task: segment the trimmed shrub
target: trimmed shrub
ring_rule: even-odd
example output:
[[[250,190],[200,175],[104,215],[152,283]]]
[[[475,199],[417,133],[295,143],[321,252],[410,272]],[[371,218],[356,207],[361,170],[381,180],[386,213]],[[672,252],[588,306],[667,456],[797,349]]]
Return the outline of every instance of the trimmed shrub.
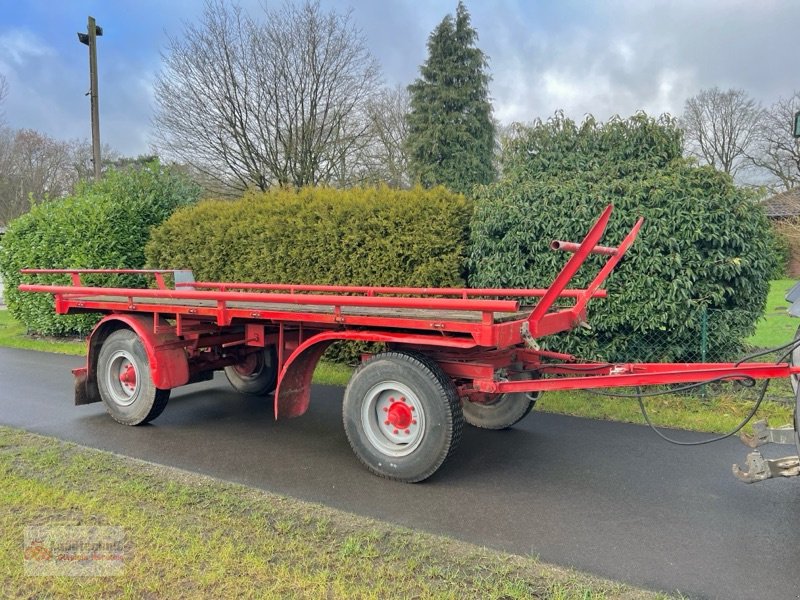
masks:
[[[382,187],[339,190],[329,188],[277,189],[262,193],[250,193],[238,201],[204,201],[193,207],[180,210],[153,232],[146,250],[148,265],[160,268],[191,268],[198,280],[279,283],[406,286],[465,286],[466,246],[472,205],[462,196],[442,188],[399,190]],[[329,358],[352,363],[359,354],[353,345],[328,354]]]
[[[35,205],[30,212],[13,221],[8,228],[0,248],[0,266],[5,284],[6,301],[13,316],[26,325],[29,331],[49,335],[87,334],[98,320],[98,315],[77,315],[59,316],[54,313],[52,297],[42,294],[22,294],[15,288],[23,280],[18,270],[25,267],[40,268],[140,268],[144,266],[144,247],[152,227],[162,222],[178,207],[194,203],[199,196],[200,189],[183,176],[155,162],[142,168],[108,172],[100,182],[81,182],[73,195],[67,198]],[[141,277],[97,276],[85,277],[85,282],[94,284],[142,286],[147,284]],[[67,284],[70,278],[61,276],[37,276],[34,281]]]
[[[283,189],[249,194],[239,201],[205,201],[192,208],[180,210],[154,231],[146,250],[147,262],[154,267],[192,268],[197,279],[226,281],[355,285],[464,286],[466,252],[471,206],[464,198],[443,188],[398,190],[383,187],[340,190],[328,188],[305,188],[298,191]]]
[[[503,181],[480,189],[473,220],[470,286],[477,287],[547,287],[566,261],[566,255],[549,250],[548,243],[554,239],[579,241],[605,206],[612,202],[616,207],[602,244],[617,245],[640,215],[646,219],[636,243],[606,285],[610,298],[590,302],[589,319],[593,329],[543,339],[544,345],[584,357],[608,360],[698,360],[702,314],[707,310],[720,311],[708,336],[708,347],[715,350],[714,359],[737,353],[763,312],[774,261],[768,220],[747,192],[736,188],[729,177],[708,167],[698,167],[680,156],[681,133],[670,119],[655,120],[640,114],[628,120],[615,120],[603,126],[590,119],[580,125],[562,117],[528,128],[520,128],[503,155]],[[591,256],[571,286],[585,287],[604,259]]]

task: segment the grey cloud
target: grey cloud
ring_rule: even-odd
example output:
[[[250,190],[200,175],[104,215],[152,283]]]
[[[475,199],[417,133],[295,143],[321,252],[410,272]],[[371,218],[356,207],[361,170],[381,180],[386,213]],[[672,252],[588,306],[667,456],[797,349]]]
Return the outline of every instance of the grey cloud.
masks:
[[[766,104],[800,89],[798,74],[800,3],[793,0],[663,0],[643,2],[637,0],[531,2],[525,0],[467,1],[482,49],[489,55],[493,80],[490,87],[496,115],[503,122],[549,117],[558,108],[579,119],[588,112],[603,120],[614,114],[628,115],[642,108],[649,113],[681,113],[685,99],[710,86],[742,88]],[[7,74],[12,90],[5,107],[8,121],[15,127],[31,127],[60,138],[89,137],[88,81],[85,50],[75,42],[72,50],[59,54],[28,30],[0,30],[0,72]],[[142,56],[130,57],[123,46],[115,48],[112,36],[104,39],[100,54],[102,139],[125,154],[147,153],[152,105],[151,83],[160,66],[158,48],[163,47],[164,31],[157,28],[135,33]],[[325,6],[341,11],[353,7],[352,19],[362,30],[375,56],[383,65],[386,85],[407,85],[417,76],[419,65],[425,60],[427,35],[446,14],[455,12],[456,0],[379,0],[322,0]],[[148,0],[144,9],[155,15],[171,35],[181,34],[180,19],[194,20],[202,5],[187,1],[167,5]],[[259,11],[262,0],[244,0],[246,10]],[[125,23],[102,22],[109,30],[124,29]]]

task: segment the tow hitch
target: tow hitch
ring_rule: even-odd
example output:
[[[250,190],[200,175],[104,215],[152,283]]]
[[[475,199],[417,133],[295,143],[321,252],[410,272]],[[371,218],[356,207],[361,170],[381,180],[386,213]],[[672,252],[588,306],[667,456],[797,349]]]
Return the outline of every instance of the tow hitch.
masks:
[[[732,468],[733,474],[740,480],[746,483],[753,483],[772,478],[800,476],[800,456],[788,456],[777,459],[765,459],[757,449],[747,455],[745,463],[746,470],[741,469],[738,464],[734,464]],[[753,435],[740,432],[740,439],[747,446],[754,448],[770,443],[785,444],[791,444],[797,441],[797,433],[792,424],[777,428],[769,428],[766,420],[761,420],[753,424]]]
[[[753,424],[753,435],[740,432],[740,439],[746,445],[755,450],[747,455],[745,462],[746,470],[740,468],[737,463],[732,466],[733,474],[740,480],[746,483],[753,483],[763,481],[771,478],[800,476],[800,429],[798,425],[798,416],[800,412],[800,388],[797,384],[796,376],[792,375],[792,382],[795,393],[795,406],[794,425],[787,425],[777,428],[769,428],[767,421],[763,420],[758,421]],[[765,459],[756,448],[769,443],[784,444],[796,444],[798,455],[784,457],[777,459]],[[792,353],[792,365],[800,364],[798,357],[799,349],[795,348]]]
[[[747,455],[745,463],[748,470],[743,470],[735,463],[732,468],[733,474],[739,479],[747,483],[759,482],[770,478],[800,476],[800,375],[794,373],[789,377],[795,397],[794,424],[776,428],[769,428],[766,419],[753,423],[753,435],[748,435],[742,432],[740,438],[744,444],[754,449],[767,443],[792,444],[796,445],[798,455],[788,456],[778,459],[765,459],[757,449]],[[787,312],[792,316],[800,317],[800,283],[796,283],[785,295],[785,299],[790,305]],[[796,369],[800,364],[800,326],[795,334],[794,345],[789,353],[789,364]],[[799,124],[795,122],[795,135],[800,136]]]
[[[768,479],[778,477],[787,477],[800,476],[800,457],[796,456],[789,456],[778,459],[764,459],[759,451],[755,450],[747,455],[746,460],[746,470],[741,469],[738,464],[734,464],[732,468],[733,474],[740,480],[746,483],[755,483]]]

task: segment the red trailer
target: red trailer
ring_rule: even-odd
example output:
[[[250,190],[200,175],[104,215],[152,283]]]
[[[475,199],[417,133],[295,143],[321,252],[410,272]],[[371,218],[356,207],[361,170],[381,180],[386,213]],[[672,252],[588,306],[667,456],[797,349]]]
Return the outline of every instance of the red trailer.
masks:
[[[274,392],[275,418],[301,416],[309,406],[312,374],[320,357],[329,345],[341,339],[384,343],[385,351],[366,357],[346,387],[343,405],[344,430],[356,455],[374,474],[409,482],[423,481],[437,470],[457,446],[464,423],[491,429],[508,428],[527,416],[542,391],[672,384],[716,380],[747,380],[797,376],[800,369],[791,363],[640,363],[618,364],[580,361],[570,354],[541,350],[536,339],[585,324],[588,300],[607,296],[601,287],[635,239],[643,222],[640,218],[617,247],[598,246],[613,209],[608,205],[581,243],[553,242],[550,247],[573,254],[548,289],[457,289],[197,282],[187,270],[25,269],[24,274],[68,274],[71,285],[22,284],[20,291],[53,293],[58,314],[89,312],[106,314],[89,337],[86,367],[76,370],[76,405],[102,401],[113,418],[126,425],[139,425],[155,419],[165,408],[172,388],[211,378],[214,371],[223,369],[233,387],[241,392],[266,395]],[[152,277],[152,287],[145,289],[86,286],[81,278],[86,273],[137,274]],[[602,267],[586,289],[568,289],[568,283],[591,253],[607,257]],[[761,469],[779,469],[766,460]]]

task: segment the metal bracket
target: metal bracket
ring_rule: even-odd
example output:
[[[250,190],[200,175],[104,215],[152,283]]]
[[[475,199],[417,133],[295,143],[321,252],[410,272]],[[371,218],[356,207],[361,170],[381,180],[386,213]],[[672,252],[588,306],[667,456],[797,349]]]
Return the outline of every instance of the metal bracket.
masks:
[[[800,476],[800,457],[796,456],[788,456],[783,458],[771,460],[764,459],[759,451],[755,450],[747,455],[746,462],[747,470],[742,470],[737,463],[732,466],[733,474],[740,480],[746,483],[753,483],[776,477],[785,477]]]
[[[530,332],[530,327],[528,321],[524,321],[522,324],[520,329],[521,337],[525,344],[527,348],[536,351],[540,350],[540,347],[533,337]]]
[[[763,419],[753,423],[753,434],[748,434],[742,431],[739,437],[744,444],[751,448],[756,448],[768,443],[787,444],[791,444],[795,443],[795,432],[792,425],[787,425],[777,428],[769,428],[767,420]]]

